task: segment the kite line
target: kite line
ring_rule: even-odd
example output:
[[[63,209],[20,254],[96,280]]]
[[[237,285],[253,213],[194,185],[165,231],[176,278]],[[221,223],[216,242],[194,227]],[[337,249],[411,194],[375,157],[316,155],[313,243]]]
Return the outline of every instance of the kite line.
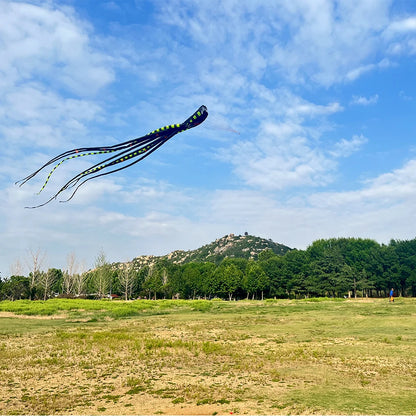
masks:
[[[197,126],[203,122],[208,116],[208,112],[206,106],[201,106],[198,110],[182,123],[169,125],[163,127],[153,131],[144,136],[130,140],[111,146],[89,147],[79,148],[67,151],[58,155],[47,162],[36,171],[21,180],[16,182],[20,187],[49,165],[56,164],[49,173],[45,181],[38,194],[45,188],[50,178],[56,169],[64,162],[68,160],[80,157],[94,155],[106,154],[119,152],[81,172],[71,179],[64,185],[48,200],[44,203],[36,206],[25,208],[37,208],[45,205],[57,198],[57,196],[67,189],[76,187],[75,189],[67,200],[59,202],[66,202],[72,199],[79,188],[89,180],[116,172],[127,168],[137,163],[145,158],[155,151],[172,137],[179,133]],[[122,163],[123,165],[110,170],[108,169]]]

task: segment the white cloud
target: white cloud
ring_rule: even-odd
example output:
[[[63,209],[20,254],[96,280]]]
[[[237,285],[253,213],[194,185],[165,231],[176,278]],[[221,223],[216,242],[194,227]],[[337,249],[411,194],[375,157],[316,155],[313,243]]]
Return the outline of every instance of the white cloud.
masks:
[[[331,151],[329,153],[336,158],[347,157],[359,150],[365,143],[369,140],[362,135],[354,135],[351,140],[342,139],[342,140],[335,144],[334,149]]]
[[[416,160],[411,160],[402,167],[391,172],[385,173],[373,179],[367,181],[361,189],[353,191],[316,194],[310,198],[311,203],[321,208],[330,208],[332,209],[344,206],[371,207],[387,207],[401,204],[416,201]]]
[[[347,81],[351,82],[365,74],[378,69],[383,69],[393,64],[388,58],[403,33],[414,33],[415,17],[411,16],[401,19],[392,20],[393,0],[365,0],[345,1],[321,0],[309,1],[301,0],[265,2],[243,1],[213,1],[200,3],[197,8],[183,0],[173,0],[160,4],[160,13],[158,17],[166,25],[180,31],[181,35],[193,42],[193,46],[200,49],[199,60],[194,54],[192,60],[199,61],[204,56],[215,56],[226,63],[238,79],[243,74],[243,79],[250,76],[260,78],[266,73],[279,74],[281,78],[294,84],[329,86]],[[212,66],[209,70],[212,79],[219,83],[223,78]],[[408,40],[407,52],[412,53],[410,47],[412,41]],[[234,82],[233,76],[226,76],[228,82]],[[209,66],[210,59],[204,61],[203,66]]]
[[[400,168],[364,183],[360,190],[350,191],[317,192],[305,197],[289,199],[285,202],[276,200],[272,195],[253,190],[221,191],[210,197],[212,202],[206,216],[218,225],[227,223],[233,232],[244,232],[243,226],[251,233],[268,237],[293,247],[304,248],[318,238],[343,237],[366,237],[375,239],[380,242],[388,243],[391,238],[402,239],[414,239],[414,229],[408,225],[416,220],[416,213],[414,209],[416,202],[416,161],[412,160]]]
[[[252,140],[240,140],[228,149],[222,149],[220,153],[221,159],[231,163],[234,167],[234,172],[245,184],[267,190],[279,190],[294,187],[311,186],[315,187],[326,185],[332,181],[332,177],[337,166],[336,158],[347,155],[358,149],[363,139],[354,138],[351,142],[347,141],[337,144],[335,149],[331,152],[321,147],[320,140],[322,133],[331,127],[326,126],[326,118],[331,115],[343,111],[343,107],[338,103],[334,102],[326,105],[316,104],[303,99],[286,90],[277,90],[272,97],[266,97],[272,103],[264,103],[260,112],[262,119],[260,130]],[[261,100],[257,100],[258,105]]]
[[[26,157],[20,146],[27,148],[33,145],[37,147],[52,147],[73,146],[77,140],[83,140],[88,133],[87,125],[92,122],[99,121],[103,114],[102,106],[93,98],[95,94],[108,85],[114,78],[111,60],[106,54],[99,51],[93,44],[90,27],[77,18],[72,8],[54,7],[50,4],[36,5],[22,2],[0,1],[0,43],[1,47],[0,70],[0,136],[4,145],[3,150],[4,154],[14,156],[19,153],[23,153],[22,159]],[[18,169],[18,164],[13,164],[14,169]]]
[[[376,94],[369,97],[359,96],[354,95],[351,101],[351,104],[358,105],[366,106],[375,104],[377,103],[379,98],[378,94]]]
[[[395,65],[388,58],[383,58],[382,60],[376,63],[372,63],[363,65],[359,65],[350,69],[345,75],[345,79],[348,81],[354,81],[363,75],[375,70],[380,69],[384,69]]]
[[[267,123],[261,129],[257,143],[253,142],[243,141],[235,145],[229,150],[223,152],[222,157],[234,165],[235,173],[248,185],[268,190],[275,190],[300,186],[313,186],[324,185],[331,181],[329,174],[335,167],[334,161],[325,156],[324,152],[310,142],[300,125],[281,123],[283,124]]]
[[[362,68],[361,71],[374,69],[372,63],[374,54],[386,47],[380,39],[380,35],[389,23],[389,11],[391,0],[340,1],[324,0],[307,1],[301,0],[265,2],[242,1],[212,2],[200,3],[197,8],[182,0],[163,2],[161,18],[165,24],[177,27],[197,43],[203,45],[202,50],[208,50],[224,56],[240,70],[260,77],[266,70],[275,71],[294,83],[314,83],[327,86],[350,79],[353,72],[358,76],[357,68]],[[222,46],[227,44],[226,51]]]
[[[67,253],[77,249],[78,256],[91,261],[101,246],[116,262],[140,254],[162,254],[177,248],[193,248],[230,232],[248,232],[268,237],[295,247],[305,246],[317,238],[354,235],[378,238],[404,238],[411,233],[407,220],[414,219],[413,163],[364,184],[354,191],[319,192],[320,187],[329,184],[337,174],[339,159],[360,150],[367,140],[362,134],[342,133],[349,138],[337,140],[334,123],[345,123],[341,113],[350,110],[341,105],[344,86],[366,74],[392,66],[394,54],[413,53],[413,20],[391,22],[391,0],[323,1],[287,0],[267,1],[238,0],[199,2],[198,7],[184,0],[155,3],[151,24],[122,25],[116,32],[99,35],[70,8],[49,2],[39,5],[0,1],[0,136],[7,145],[0,156],[0,175],[9,181],[2,188],[6,195],[0,207],[3,240],[11,243],[10,252],[17,253],[30,247],[44,246],[52,258],[65,260]],[[156,129],[161,118],[180,118],[185,110],[193,109],[196,102],[207,104],[210,112],[240,131],[241,135],[198,129],[205,155],[213,155],[221,142],[221,159],[234,169],[233,190],[226,180],[190,189],[182,184],[180,174],[169,182],[131,178],[125,170],[121,176],[89,182],[68,205],[55,203],[40,210],[23,210],[23,206],[43,198],[33,195],[42,183],[40,179],[21,188],[9,187],[10,177],[17,179],[50,158],[50,147],[70,148],[74,143],[105,135],[109,117],[116,119],[120,126],[130,121],[133,127]],[[105,97],[112,107],[111,115],[96,97],[118,77],[120,89]],[[377,103],[378,96],[358,95],[349,104],[368,105]],[[77,168],[67,165],[54,174],[55,185]],[[15,261],[1,247],[2,264]],[[116,9],[115,2],[107,2],[104,7]],[[185,135],[175,138],[180,143]]]
[[[89,28],[80,22],[69,9],[61,10],[57,8],[50,8],[19,2],[11,2],[1,1],[0,18],[2,22],[0,29],[0,42],[2,46],[2,58],[0,62],[0,73],[10,86],[18,82],[45,79],[49,82],[56,83],[58,87],[64,87],[77,94],[86,95],[93,94],[113,80],[114,76],[107,57],[92,48],[88,32]]]
[[[402,34],[412,32],[416,32],[416,17],[414,16],[410,16],[399,20],[396,20],[390,23],[385,30],[385,35],[388,36],[393,36],[397,34]]]
[[[309,102],[307,102],[299,97],[292,97],[292,103],[287,107],[286,111],[286,115],[290,118],[296,118],[303,119],[307,117],[312,118],[320,116],[330,115],[339,112],[343,110],[343,108],[340,104],[336,102],[325,105],[320,105]]]
[[[6,142],[16,145],[16,143],[33,144],[52,147],[58,145],[64,136],[85,134],[86,129],[84,123],[100,119],[102,110],[99,105],[92,101],[69,98],[65,98],[42,85],[31,83],[6,91],[1,100],[3,104],[0,111],[0,118],[3,122],[0,128],[0,133]]]
[[[142,207],[132,199],[132,204],[141,208],[128,214],[109,208],[115,198],[124,199],[123,192],[107,192],[102,200],[95,196],[93,205],[63,204],[58,207],[50,205],[41,210],[23,210],[21,195],[11,188],[6,194],[7,204],[0,208],[0,213],[8,225],[1,234],[10,244],[9,251],[16,253],[14,259],[1,259],[3,264],[10,264],[19,256],[22,262],[28,247],[42,247],[55,262],[45,267],[64,267],[67,254],[74,251],[79,259],[86,259],[89,266],[101,247],[115,261],[130,259],[139,254],[165,254],[175,249],[192,249],[230,232],[239,233],[245,232],[270,238],[293,247],[304,248],[318,238],[341,237],[369,237],[381,242],[388,242],[390,238],[414,238],[409,222],[416,220],[416,215],[413,208],[416,202],[416,161],[410,161],[400,169],[381,175],[366,183],[356,191],[318,192],[299,198],[276,198],[273,194],[251,189],[206,191],[176,189],[171,186],[158,188],[152,200],[159,201],[153,209],[140,211]],[[168,206],[172,204],[180,208],[173,214],[163,210],[163,203]],[[138,201],[152,190],[142,190],[138,186],[136,195]],[[86,234],[94,234],[94,239],[85,238]],[[46,246],[44,239],[50,241]]]
[[[392,21],[386,28],[383,34],[388,43],[388,47],[387,50],[390,55],[416,54],[416,16],[409,16],[404,18]]]
[[[360,73],[373,68],[371,57],[380,47],[379,34],[388,21],[388,13],[390,1],[368,1],[346,2],[318,1],[310,2],[296,1],[284,4],[284,11],[288,13],[282,22],[291,36],[287,41],[283,39],[277,42],[274,48],[274,62],[282,68],[287,76],[295,82],[308,82],[311,78],[314,82],[328,86],[349,79],[348,75],[358,67],[363,68]]]

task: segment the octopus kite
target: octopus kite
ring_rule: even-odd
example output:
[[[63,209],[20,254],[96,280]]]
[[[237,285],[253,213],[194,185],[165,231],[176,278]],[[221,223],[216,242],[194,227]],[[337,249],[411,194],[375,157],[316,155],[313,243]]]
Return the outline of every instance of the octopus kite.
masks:
[[[168,125],[153,131],[142,137],[126,141],[117,145],[97,147],[88,147],[75,149],[64,152],[50,160],[37,170],[25,178],[15,183],[21,186],[36,175],[47,166],[58,162],[50,172],[39,193],[44,189],[55,170],[64,162],[68,160],[84,156],[96,155],[117,152],[117,154],[106,159],[77,174],[58,190],[49,200],[42,204],[35,206],[25,208],[37,208],[45,205],[57,198],[57,196],[67,189],[75,187],[75,189],[67,200],[62,202],[66,202],[73,198],[78,189],[89,180],[116,172],[127,168],[137,163],[147,157],[175,135],[179,133],[197,126],[203,122],[208,116],[208,112],[206,106],[201,106],[198,110],[181,124]],[[111,168],[121,164],[123,165],[112,169]]]

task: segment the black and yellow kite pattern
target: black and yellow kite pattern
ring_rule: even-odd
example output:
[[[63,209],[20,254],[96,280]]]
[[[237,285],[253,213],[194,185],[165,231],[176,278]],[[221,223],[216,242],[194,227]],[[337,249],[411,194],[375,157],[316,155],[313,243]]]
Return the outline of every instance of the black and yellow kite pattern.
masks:
[[[57,196],[67,189],[75,187],[75,189],[67,200],[62,202],[69,201],[83,184],[92,179],[103,176],[122,170],[135,164],[147,157],[175,135],[179,133],[197,126],[203,122],[208,116],[208,112],[206,106],[201,106],[198,110],[181,124],[168,125],[153,131],[142,137],[130,140],[124,142],[113,146],[91,147],[80,148],[67,151],[53,158],[27,177],[15,183],[21,186],[31,179],[46,167],[52,164],[57,163],[50,172],[45,181],[39,193],[44,189],[55,170],[64,162],[68,160],[84,156],[104,154],[118,152],[117,154],[102,161],[81,172],[72,178],[53,195],[49,200],[42,204],[28,208],[37,208],[45,205],[57,198]],[[112,169],[110,168],[122,163],[122,166]]]

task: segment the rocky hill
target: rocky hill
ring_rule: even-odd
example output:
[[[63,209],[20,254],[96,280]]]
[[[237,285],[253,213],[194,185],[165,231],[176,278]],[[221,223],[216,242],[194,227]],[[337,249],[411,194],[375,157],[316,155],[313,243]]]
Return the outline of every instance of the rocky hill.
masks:
[[[133,261],[135,268],[140,268],[147,265],[150,265],[160,260],[166,260],[178,264],[182,264],[192,262],[202,262],[209,261],[217,264],[227,257],[234,258],[257,259],[259,253],[267,249],[271,249],[276,254],[282,255],[291,249],[284,245],[274,242],[270,240],[246,234],[240,235],[229,234],[197,249],[185,251],[181,250],[174,251],[164,256],[142,256],[136,257]]]

